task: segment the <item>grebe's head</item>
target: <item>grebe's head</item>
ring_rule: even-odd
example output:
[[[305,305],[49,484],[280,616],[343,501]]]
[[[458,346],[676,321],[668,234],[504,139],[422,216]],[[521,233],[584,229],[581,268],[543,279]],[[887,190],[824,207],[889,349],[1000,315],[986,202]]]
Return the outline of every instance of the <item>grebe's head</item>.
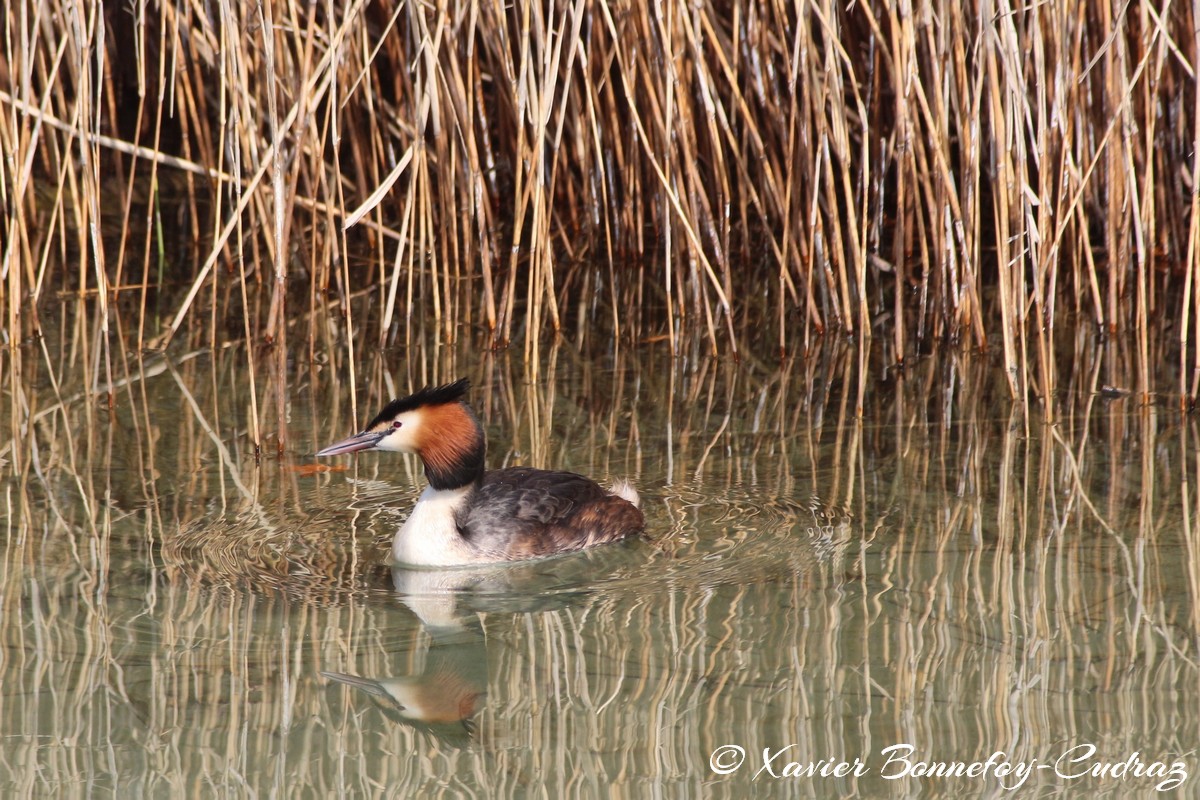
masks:
[[[486,682],[473,681],[471,676],[461,673],[453,663],[446,664],[435,661],[433,669],[421,675],[375,679],[338,672],[322,671],[321,675],[328,679],[367,692],[387,717],[420,730],[427,730],[449,741],[465,744],[472,738],[475,728],[472,718],[481,707],[486,696]]]
[[[482,474],[485,446],[482,429],[464,399],[470,381],[464,378],[446,385],[425,388],[409,396],[392,401],[382,409],[363,431],[317,452],[316,456],[330,456],[369,450],[380,450],[418,454],[423,459],[430,482],[436,488],[449,488],[445,484],[460,486],[472,482]]]

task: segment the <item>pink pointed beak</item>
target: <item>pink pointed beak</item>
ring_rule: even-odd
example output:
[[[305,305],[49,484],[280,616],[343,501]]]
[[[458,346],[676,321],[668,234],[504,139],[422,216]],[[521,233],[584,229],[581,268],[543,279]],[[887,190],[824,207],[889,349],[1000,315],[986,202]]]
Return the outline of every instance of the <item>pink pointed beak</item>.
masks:
[[[332,445],[326,447],[316,453],[317,457],[331,456],[373,449],[386,433],[381,433],[366,431],[354,435]]]

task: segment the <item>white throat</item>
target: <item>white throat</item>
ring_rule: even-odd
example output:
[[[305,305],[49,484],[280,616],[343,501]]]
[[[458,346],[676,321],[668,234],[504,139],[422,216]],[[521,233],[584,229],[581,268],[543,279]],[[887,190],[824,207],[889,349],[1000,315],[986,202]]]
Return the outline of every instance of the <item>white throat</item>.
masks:
[[[409,517],[396,533],[393,543],[392,554],[394,560],[406,564],[426,566],[456,566],[480,561],[480,556],[460,535],[456,522],[456,514],[468,499],[474,486],[448,490],[438,490],[428,487],[422,492]]]

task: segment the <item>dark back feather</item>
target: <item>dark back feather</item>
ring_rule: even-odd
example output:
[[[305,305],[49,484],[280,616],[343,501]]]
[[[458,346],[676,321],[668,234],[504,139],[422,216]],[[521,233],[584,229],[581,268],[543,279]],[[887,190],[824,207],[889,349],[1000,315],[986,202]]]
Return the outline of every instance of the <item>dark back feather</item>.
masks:
[[[506,560],[545,556],[569,552],[620,539],[641,531],[645,525],[641,511],[626,500],[611,494],[589,478],[574,473],[515,467],[486,473],[470,504],[462,511],[457,522],[462,536],[481,552]]]

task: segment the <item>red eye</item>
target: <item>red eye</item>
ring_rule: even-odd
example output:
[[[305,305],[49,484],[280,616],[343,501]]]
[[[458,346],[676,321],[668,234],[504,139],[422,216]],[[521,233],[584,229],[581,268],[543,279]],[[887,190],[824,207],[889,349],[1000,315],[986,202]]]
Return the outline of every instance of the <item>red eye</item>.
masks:
[[[399,420],[393,422],[393,426],[392,424],[393,429],[397,429],[401,428],[402,424]]]

